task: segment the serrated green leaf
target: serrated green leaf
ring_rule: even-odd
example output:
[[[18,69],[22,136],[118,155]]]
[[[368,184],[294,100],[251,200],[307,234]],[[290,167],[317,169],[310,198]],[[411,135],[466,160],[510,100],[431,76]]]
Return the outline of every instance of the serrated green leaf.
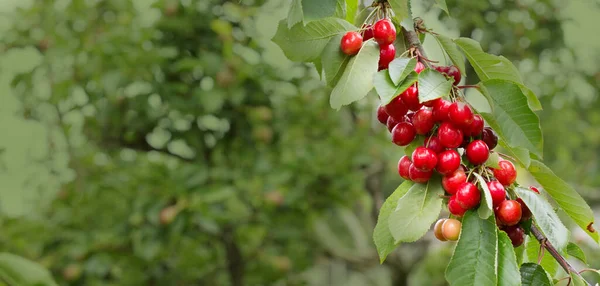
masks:
[[[505,57],[492,55],[484,52],[478,42],[472,39],[466,38],[459,38],[454,41],[463,52],[481,81],[486,81],[492,79],[501,79],[515,82],[523,85],[523,82],[516,67],[507,59]]]
[[[334,15],[335,17],[345,19],[346,17],[346,1],[344,0],[336,0],[336,9]],[[350,22],[352,21],[347,21]]]
[[[517,187],[515,190],[517,194],[525,203],[531,211],[534,219],[540,229],[548,239],[551,244],[560,251],[564,250],[568,244],[569,236],[569,231],[560,220],[558,216],[554,211],[552,205],[544,199],[542,195],[535,193],[528,189]]]
[[[491,194],[489,189],[483,177],[477,173],[473,173],[473,174],[477,179],[480,187],[483,191],[483,196],[481,197],[481,201],[480,205],[478,209],[478,214],[481,219],[486,219],[490,217],[493,213],[493,207]]]
[[[453,42],[450,38],[440,34],[436,35],[433,36],[438,42],[449,57],[453,64],[460,70],[461,74],[465,74],[465,58],[458,48],[455,42]]]
[[[358,7],[358,0],[345,0],[346,6],[346,21],[347,21],[351,23],[357,23],[355,22],[354,21],[357,13]]]
[[[398,204],[395,211],[391,213],[388,222],[389,229],[396,243],[401,242],[412,242],[417,240],[424,235],[439,216],[442,208],[442,199],[440,196],[444,194],[444,190],[442,189],[440,177],[434,176],[425,184],[414,184],[407,193],[398,200]]]
[[[520,269],[522,285],[525,286],[551,286],[553,285],[549,279],[548,276],[544,270],[540,265],[533,263],[523,263]]]
[[[382,206],[379,213],[378,220],[373,233],[373,238],[381,263],[386,259],[387,255],[393,251],[397,246],[391,233],[388,227],[388,219],[390,215],[396,208],[399,199],[407,193],[414,183],[410,181],[404,181],[385,201]]]
[[[343,53],[340,48],[340,42],[343,35],[339,34],[331,38],[329,42],[325,47],[321,55],[323,70],[324,68],[325,77],[327,84],[327,86],[334,87],[341,77],[343,72],[351,58],[352,57]]]
[[[330,104],[332,108],[339,109],[344,105],[350,104],[365,97],[373,88],[373,77],[377,72],[378,66],[379,50],[378,46],[372,39],[364,43],[359,53],[350,60],[343,73],[340,79],[332,91],[330,99]]]
[[[536,263],[539,261],[540,249],[540,245],[538,241],[532,236],[527,236],[524,244],[526,257],[525,256],[524,262],[531,262]],[[549,274],[551,278],[557,273],[559,266],[556,260],[549,254],[545,253],[542,258],[540,264]]]
[[[388,69],[390,77],[394,85],[398,86],[411,72],[413,72],[416,65],[416,59],[412,58],[397,58],[390,62]]]
[[[577,245],[571,242],[567,245],[567,254],[578,259],[579,260],[584,263],[587,264],[587,262],[585,254],[581,248]]]
[[[324,18],[324,19],[312,21],[304,25],[300,23],[295,24],[292,28],[288,28],[287,24],[287,20],[280,21],[277,31],[272,40],[281,48],[284,53],[290,60],[300,62],[311,62],[317,60],[330,39],[336,35],[343,34],[347,31],[358,29],[343,19],[333,18]]]
[[[506,150],[507,155],[508,155],[515,159],[516,163],[525,168],[528,168],[531,162],[531,155],[529,151],[527,149],[519,147],[513,147],[508,145],[505,141],[500,138],[499,139],[499,145]]]
[[[450,262],[446,269],[445,276],[450,285],[465,286],[496,285],[497,281],[496,254],[497,256],[497,228],[493,217],[484,220],[479,217],[474,211],[470,210],[463,217],[460,237]]]
[[[287,21],[287,25],[288,29],[292,27],[296,24],[302,22],[303,22],[303,17],[304,19],[302,8],[302,4],[301,0],[292,0],[288,14]]]
[[[506,233],[498,230],[498,254],[497,258],[498,264],[498,275],[497,286],[516,286],[521,285],[521,281],[519,273],[519,269],[514,249],[512,243],[510,239]]]
[[[336,12],[337,5],[338,0],[302,0],[302,8],[305,22],[308,22],[313,20],[320,19],[333,16]]]
[[[409,145],[407,145],[404,150],[405,151],[405,155],[411,158],[414,151],[417,148],[424,145],[425,136],[418,135]]]
[[[444,11],[449,15],[449,13],[447,5],[445,0],[436,0],[437,5]]]
[[[453,79],[448,79],[443,75],[439,72],[435,70],[427,68],[419,74],[418,84],[419,100],[421,103],[425,102],[446,96],[450,93],[453,83]]]
[[[315,69],[316,69],[319,75],[320,79],[322,79],[323,69],[322,60],[320,59],[318,59],[312,63],[315,65]]]
[[[375,89],[381,100],[381,104],[386,105],[412,85],[418,81],[418,75],[414,71],[409,74],[405,79],[399,86],[395,86],[391,80],[388,70],[382,70],[375,74],[373,81]]]
[[[57,285],[49,271],[45,269],[40,265],[32,261],[16,255],[8,253],[0,253],[0,280],[7,282],[10,285],[25,285],[48,286],[53,286]]]
[[[409,0],[389,0],[388,2],[390,5],[395,15],[395,18],[400,22],[401,22],[409,17],[412,22],[412,17],[410,17],[411,13],[409,7]],[[409,28],[412,28],[412,24],[411,27]]]
[[[488,158],[484,164],[487,167],[495,168],[499,168],[499,164],[500,158],[499,153],[491,151]]]
[[[527,97],[528,101],[528,103],[532,111],[538,111],[543,109],[541,104],[539,100],[532,90],[523,85],[520,86],[523,92]]]
[[[557,176],[546,166],[541,162],[533,159],[528,169],[531,174],[536,180],[570,218],[583,230],[598,243],[600,240],[598,233],[593,227],[594,219],[594,215],[590,207],[580,195],[568,184]]]
[[[543,142],[542,133],[538,117],[528,106],[527,99],[518,85],[509,81],[493,79],[482,82],[479,85],[482,94],[487,98],[492,110],[491,113],[479,112],[490,126],[495,130],[500,138],[512,147],[521,147],[527,150],[541,158],[543,150]]]

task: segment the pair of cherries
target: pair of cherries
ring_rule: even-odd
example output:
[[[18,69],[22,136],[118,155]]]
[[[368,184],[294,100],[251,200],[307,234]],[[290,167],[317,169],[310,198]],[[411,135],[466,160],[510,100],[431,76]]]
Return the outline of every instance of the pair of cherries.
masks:
[[[343,53],[350,56],[356,55],[360,50],[364,41],[374,38],[379,45],[380,49],[379,70],[387,69],[391,61],[395,58],[396,52],[395,47],[393,44],[396,38],[396,29],[393,23],[388,19],[382,19],[373,24],[375,25],[364,24],[362,28],[362,32],[352,31],[347,32],[341,39],[340,46]]]

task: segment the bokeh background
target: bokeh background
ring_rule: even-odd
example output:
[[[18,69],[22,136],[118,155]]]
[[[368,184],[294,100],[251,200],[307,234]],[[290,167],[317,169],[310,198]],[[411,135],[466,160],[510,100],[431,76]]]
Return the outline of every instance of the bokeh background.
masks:
[[[329,108],[328,92],[312,66],[290,62],[271,40],[279,20],[286,18],[289,0],[0,0],[0,249],[37,261],[49,269],[61,285],[391,285],[445,285],[443,273],[454,244],[437,242],[430,233],[418,243],[402,245],[380,266],[371,236],[380,204],[401,181],[394,167],[404,150],[390,143],[387,131],[374,118],[378,99],[373,95],[337,112]],[[436,32],[479,40],[486,51],[503,55],[513,61],[545,108],[539,112],[544,132],[546,163],[580,192],[600,216],[600,131],[599,92],[600,72],[600,2],[588,0],[447,1],[452,18],[446,15],[431,0],[413,1],[413,12]],[[573,240],[581,244],[592,267],[600,269],[600,250],[578,230],[572,227]],[[445,61],[434,40],[426,37],[425,46],[430,58]],[[518,180],[530,183],[525,175]]]

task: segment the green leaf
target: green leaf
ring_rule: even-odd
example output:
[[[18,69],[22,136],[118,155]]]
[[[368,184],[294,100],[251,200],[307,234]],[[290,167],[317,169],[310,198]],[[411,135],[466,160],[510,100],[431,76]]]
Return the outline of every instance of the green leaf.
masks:
[[[378,66],[379,50],[378,45],[372,40],[368,40],[362,47],[358,54],[350,60],[340,79],[332,91],[330,99],[330,104],[332,108],[339,109],[344,105],[350,104],[365,97],[373,88],[373,77],[377,72]]]
[[[299,23],[295,24],[292,28],[288,28],[287,24],[287,20],[280,21],[277,31],[272,40],[281,48],[284,53],[290,60],[300,62],[311,62],[317,60],[330,39],[336,35],[343,34],[347,31],[358,29],[344,20],[336,18],[324,18],[324,19],[313,21],[306,24]]]
[[[509,81],[501,80],[487,80],[479,84],[482,94],[487,98],[491,108],[491,113],[480,112],[486,121],[498,134],[498,136],[512,147],[523,147],[542,159],[543,140],[539,120],[536,114],[532,112],[527,103],[527,99],[518,85]]]
[[[302,4],[301,0],[292,0],[288,14],[287,21],[287,25],[288,29],[292,27],[296,24],[302,22],[304,17],[302,9]]]
[[[492,79],[502,79],[515,82],[523,85],[523,82],[516,67],[507,59],[501,56],[497,56],[483,52],[483,51],[480,45],[477,41],[467,38],[460,38],[453,41],[460,47],[481,81],[486,81]]]
[[[411,158],[414,151],[417,148],[424,145],[425,136],[418,135],[410,144],[405,147],[404,152],[405,150],[405,155]]]
[[[570,274],[571,280],[571,284],[569,285],[576,286],[589,286],[589,285],[581,276],[574,272],[571,272]]]
[[[381,264],[386,259],[387,255],[393,251],[397,246],[391,233],[388,227],[388,219],[390,215],[396,208],[399,199],[407,193],[409,189],[413,186],[413,182],[409,181],[404,181],[386,200],[383,204],[380,210],[377,223],[373,233],[373,239],[379,255]]]
[[[455,42],[453,42],[450,38],[440,34],[436,35],[433,36],[438,42],[449,57],[453,64],[460,70],[461,74],[465,74],[465,58],[458,48]]]
[[[585,254],[581,248],[577,245],[571,242],[569,242],[569,244],[567,246],[567,254],[578,259],[579,260],[584,263],[587,264],[587,262]]]
[[[425,102],[446,96],[450,93],[453,83],[453,79],[448,79],[438,71],[431,69],[424,69],[419,75],[418,84],[419,100],[421,103]]]
[[[481,219],[486,219],[490,217],[493,213],[493,210],[492,199],[490,191],[483,177],[477,173],[473,173],[476,177],[478,181],[479,185],[482,190],[483,194],[481,203],[479,208],[478,209],[478,214]]]
[[[341,77],[343,72],[351,58],[352,57],[343,53],[340,48],[340,42],[343,35],[340,34],[333,37],[325,47],[321,56],[322,61],[322,65],[324,69],[325,74],[325,78],[328,86],[334,87]]]
[[[536,263],[539,261],[540,249],[540,243],[532,236],[526,237],[525,247],[526,257],[525,262],[532,262]],[[548,274],[552,277],[558,272],[559,265],[555,259],[550,255],[546,253],[542,257],[540,265],[545,269]]]
[[[427,184],[414,184],[407,193],[398,200],[398,204],[395,211],[390,216],[388,222],[388,226],[396,243],[401,242],[412,242],[417,240],[425,234],[438,217],[442,209],[442,199],[440,196],[444,194],[444,190],[442,189],[440,177],[436,176],[431,178]]]
[[[307,22],[314,20],[328,17],[333,16],[336,12],[337,5],[338,5],[337,0],[302,0],[302,7],[304,18]]]
[[[52,286],[57,285],[49,271],[45,269],[40,265],[34,262],[13,254],[7,253],[0,253],[0,280],[3,280],[10,285],[21,285]]]
[[[388,2],[390,5],[393,11],[398,22],[401,22],[406,19],[410,18],[411,22],[412,21],[412,17],[410,17],[411,13],[409,7],[409,0],[389,0]],[[412,29],[412,24],[411,27]]]
[[[488,158],[485,163],[484,165],[487,167],[495,168],[499,168],[499,164],[500,158],[499,154],[497,152],[491,151]]]
[[[528,88],[523,85],[520,86],[523,92],[527,97],[529,106],[530,107],[532,111],[536,111],[541,110],[543,109],[541,104],[539,100],[535,94]]]
[[[346,4],[345,0],[336,0],[336,9],[334,15],[335,17],[345,19],[346,17]]]
[[[553,285],[547,275],[543,268],[539,265],[534,263],[523,263],[520,269],[522,285],[525,286],[551,286]]]
[[[552,205],[544,199],[542,195],[535,193],[528,189],[517,187],[515,190],[517,194],[525,203],[531,211],[534,219],[540,229],[546,236],[552,245],[560,251],[562,251],[567,246],[569,238],[569,231],[560,220],[558,216],[554,211]]]
[[[397,58],[390,62],[388,69],[390,77],[392,81],[396,86],[400,84],[411,72],[413,72],[416,65],[416,59],[412,58]]]
[[[407,89],[412,85],[418,80],[418,75],[414,71],[410,73],[406,79],[399,86],[395,86],[390,78],[388,70],[382,70],[375,74],[373,81],[375,89],[381,100],[381,104],[387,104]]]
[[[357,23],[355,22],[354,21],[357,13],[358,7],[358,0],[345,0],[346,6],[346,21],[350,22],[351,23]]]
[[[506,233],[498,230],[498,254],[497,258],[498,264],[498,281],[497,286],[512,286],[521,285],[519,270],[515,253],[514,248],[510,239]]]
[[[479,218],[474,211],[469,211],[463,216],[460,238],[445,272],[445,276],[450,285],[465,286],[496,285],[497,281],[496,266],[497,244],[497,228],[493,216],[485,220]]]
[[[600,242],[600,237],[593,226],[594,220],[594,215],[590,207],[580,195],[569,185],[564,181],[558,177],[546,166],[541,162],[533,159],[528,169],[531,174],[536,180],[570,218],[591,237],[597,242]]]
[[[445,0],[436,0],[437,5],[444,11],[449,15],[449,13],[447,5]]]
[[[515,159],[518,164],[525,168],[528,168],[531,162],[531,156],[529,150],[519,147],[512,147],[508,145],[505,141],[500,138],[499,139],[499,145],[506,150],[506,153],[510,156]]]
[[[315,69],[316,69],[319,75],[320,79],[322,79],[323,69],[322,60],[320,59],[317,60],[312,63],[315,65]]]

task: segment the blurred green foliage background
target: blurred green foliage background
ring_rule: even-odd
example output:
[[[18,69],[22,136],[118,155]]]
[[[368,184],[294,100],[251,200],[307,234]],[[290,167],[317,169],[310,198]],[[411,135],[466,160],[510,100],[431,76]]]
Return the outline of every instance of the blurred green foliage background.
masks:
[[[403,151],[389,142],[388,134],[373,116],[378,101],[374,95],[338,112],[329,107],[328,92],[312,66],[290,62],[271,40],[279,20],[287,16],[288,0],[55,0],[2,0],[0,14],[0,248],[39,262],[52,271],[60,285],[445,285],[443,274],[454,245],[438,243],[430,233],[418,243],[403,245],[380,266],[371,238],[380,204],[400,182],[395,166]],[[540,116],[545,135],[545,160],[555,172],[574,185],[598,212],[600,197],[599,157],[600,151],[598,84],[600,80],[600,38],[596,38],[600,5],[592,1],[521,0],[517,1],[447,1],[452,18],[447,16],[430,1],[413,1],[413,12],[435,31],[452,36],[468,36],[480,41],[487,51],[503,55],[513,61],[545,107]],[[599,249],[574,227],[572,240],[582,243],[592,267],[600,268]],[[430,58],[445,61],[434,40],[426,37],[425,46]]]

